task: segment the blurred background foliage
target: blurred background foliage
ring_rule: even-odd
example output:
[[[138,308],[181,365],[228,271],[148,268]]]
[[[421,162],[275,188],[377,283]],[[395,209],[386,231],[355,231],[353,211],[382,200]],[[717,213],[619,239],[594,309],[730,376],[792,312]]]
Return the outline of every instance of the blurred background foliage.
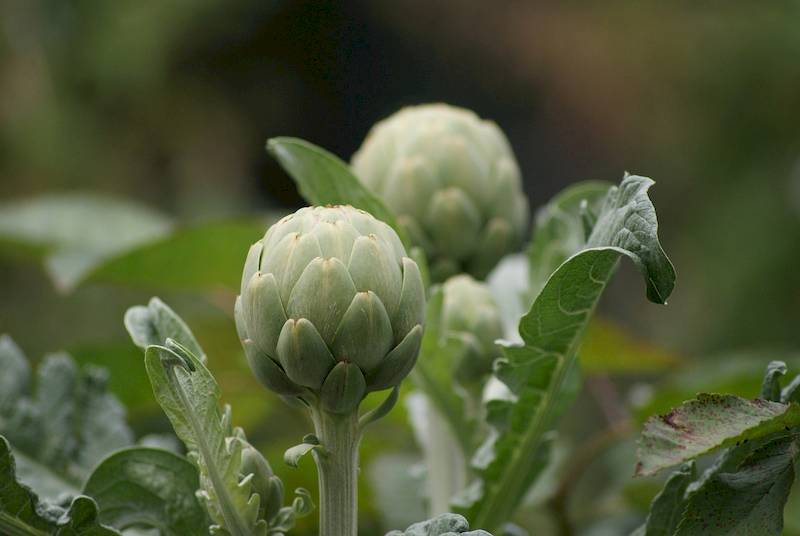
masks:
[[[188,320],[204,347],[236,419],[264,450],[289,488],[302,484],[315,490],[313,465],[307,460],[295,471],[280,464],[283,450],[300,439],[310,426],[251,379],[234,333],[231,311],[244,252],[272,219],[303,204],[292,183],[262,150],[266,137],[298,135],[349,159],[374,122],[407,104],[441,100],[470,108],[498,122],[508,135],[523,170],[526,192],[535,208],[575,180],[619,180],[625,170],[654,177],[662,241],[678,270],[678,285],[667,308],[648,307],[629,265],[615,282],[581,356],[587,386],[564,427],[563,452],[600,445],[578,477],[557,469],[533,493],[520,521],[543,534],[555,533],[559,516],[569,516],[577,534],[618,535],[638,522],[658,482],[629,479],[634,462],[630,431],[647,416],[705,389],[755,396],[765,362],[783,357],[796,366],[800,339],[795,313],[800,307],[800,64],[799,4],[795,1],[700,3],[467,1],[340,2],[237,0],[5,0],[0,7],[0,332],[10,333],[30,357],[65,348],[83,362],[108,366],[113,389],[126,404],[137,434],[169,430],[152,397],[139,353],[127,340],[121,321],[124,310],[158,293]],[[364,442],[362,533],[373,535],[422,515],[422,474],[407,471],[419,460],[402,408],[380,423]],[[800,534],[800,519],[788,517],[787,534]],[[298,534],[315,534],[313,520],[305,520]]]

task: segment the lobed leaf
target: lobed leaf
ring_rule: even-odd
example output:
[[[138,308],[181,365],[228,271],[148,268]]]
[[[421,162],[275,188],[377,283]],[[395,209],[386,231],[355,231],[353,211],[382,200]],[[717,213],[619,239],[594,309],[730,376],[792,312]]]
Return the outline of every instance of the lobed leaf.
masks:
[[[118,451],[103,460],[94,470],[84,486],[83,492],[95,500],[100,510],[100,521],[123,531],[130,528],[156,528],[162,536],[180,536],[206,533],[209,523],[206,512],[195,497],[195,492],[200,486],[196,467],[183,457],[166,450],[142,447],[135,447]]]
[[[501,411],[496,411],[492,422],[496,430],[472,460],[479,477],[455,504],[473,524],[493,529],[510,519],[521,499],[545,465],[548,434],[558,413],[566,406],[562,400],[565,385],[576,360],[576,355],[583,333],[604,289],[622,256],[630,257],[642,272],[646,281],[648,299],[663,304],[674,287],[675,272],[658,242],[655,210],[646,193],[654,181],[644,177],[626,175],[619,186],[608,191],[584,249],[566,260],[549,278],[528,312],[520,322],[519,329],[524,345],[506,348],[505,359],[497,363],[496,376],[512,390],[515,399],[501,403]]]
[[[389,225],[397,232],[408,250],[411,246],[403,230],[398,224],[394,215],[372,192],[367,189],[351,171],[350,166],[331,153],[315,145],[301,139],[289,137],[278,137],[267,140],[267,150],[278,162],[297,184],[300,193],[311,205],[350,205],[368,212],[378,219]]]
[[[697,399],[686,402],[665,415],[650,418],[645,423],[639,444],[636,475],[651,475],[663,469],[739,442],[761,438],[782,430],[800,425],[800,406],[793,404],[783,404],[760,399],[748,400],[732,395],[700,394]]]
[[[29,366],[24,356],[7,336],[0,340],[0,362],[3,366],[3,376],[20,382],[6,392],[0,407],[0,431],[14,446],[17,456],[17,470],[20,478],[46,499],[54,500],[64,493],[75,494],[92,468],[106,455],[133,442],[133,435],[125,420],[125,410],[116,397],[107,390],[107,372],[91,366],[81,370],[69,355],[62,353],[46,356],[37,371],[35,392],[31,381]]]
[[[260,497],[252,492],[249,482],[240,480],[239,472],[243,443],[242,433],[231,426],[229,407],[223,414],[219,406],[220,393],[218,384],[200,359],[187,349],[177,346],[169,339],[168,346],[148,345],[145,354],[145,365],[157,400],[169,419],[177,435],[185,444],[200,473],[201,495],[212,518],[219,526],[216,532],[237,536],[264,535],[267,531],[267,522],[258,518]]]
[[[4,437],[0,435],[0,533],[12,536],[120,536],[118,532],[99,523],[97,506],[91,498],[81,495],[73,498],[67,509],[58,506],[42,502],[32,490],[18,481],[14,456],[9,443]]]
[[[478,530],[470,531],[469,524],[465,518],[457,514],[449,513],[445,513],[429,520],[416,523],[410,526],[404,531],[397,530],[387,533],[386,536],[456,536],[460,534],[464,536],[493,536],[484,530]]]

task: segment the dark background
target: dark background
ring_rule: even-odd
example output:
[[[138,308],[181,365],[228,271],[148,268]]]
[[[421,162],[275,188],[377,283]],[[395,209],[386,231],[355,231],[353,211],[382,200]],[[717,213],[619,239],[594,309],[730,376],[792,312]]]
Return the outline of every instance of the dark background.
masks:
[[[148,205],[183,222],[202,222],[272,210],[287,211],[303,204],[293,184],[263,150],[266,138],[277,135],[301,136],[349,160],[374,122],[409,104],[442,101],[466,107],[496,121],[509,137],[523,172],[525,192],[534,208],[574,181],[589,179],[619,180],[625,170],[654,178],[661,239],[678,270],[678,285],[667,309],[646,304],[635,270],[627,266],[602,305],[603,313],[635,336],[691,365],[724,366],[732,352],[764,364],[776,354],[800,347],[797,311],[800,305],[800,6],[794,1],[702,3],[682,1],[668,3],[475,1],[337,2],[238,0],[11,0],[0,4],[0,200],[0,211],[22,200],[53,192],[93,192]],[[56,291],[40,267],[13,254],[0,257],[0,332],[9,332],[33,359],[61,347],[72,350],[81,361],[100,361],[142,380],[135,351],[127,347],[120,319],[126,307],[161,289],[90,284],[68,294]],[[271,460],[304,432],[269,395],[263,395],[248,378],[238,353],[219,358],[224,388],[258,439],[269,443]],[[209,354],[236,347],[226,299],[178,291],[160,293],[192,321]],[[112,384],[129,404],[138,433],[165,426],[147,399],[147,383]],[[400,414],[386,427],[401,454],[413,448]],[[380,510],[367,499],[365,534],[378,533]],[[268,415],[242,405],[267,398]]]

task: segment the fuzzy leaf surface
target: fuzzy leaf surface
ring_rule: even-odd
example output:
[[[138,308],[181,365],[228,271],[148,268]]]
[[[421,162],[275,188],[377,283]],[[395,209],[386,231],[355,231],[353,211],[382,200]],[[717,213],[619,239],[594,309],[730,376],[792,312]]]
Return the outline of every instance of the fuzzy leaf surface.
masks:
[[[195,493],[199,486],[198,472],[195,466],[185,458],[166,450],[142,447],[135,447],[116,452],[102,461],[89,478],[84,487],[84,493],[95,500],[100,510],[100,521],[123,531],[130,528],[156,528],[162,536],[179,536],[205,533],[210,523],[205,510],[196,498]]]
[[[15,449],[17,476],[46,500],[54,500],[64,493],[75,494],[93,467],[110,452],[133,443],[133,435],[125,420],[125,410],[116,397],[107,390],[107,371],[89,366],[81,369],[69,355],[62,353],[47,355],[37,369],[34,389],[27,360],[10,338],[4,337],[0,342],[0,362],[4,367],[3,378],[15,379],[20,382],[6,392],[0,410],[0,434],[5,435]]]
[[[558,414],[567,405],[562,403],[564,386],[575,363],[579,345],[589,320],[621,257],[629,257],[644,275],[649,300],[663,304],[674,287],[675,271],[658,242],[655,210],[646,193],[654,181],[645,177],[626,175],[619,186],[611,188],[603,202],[585,248],[565,261],[549,278],[526,315],[520,321],[519,329],[524,345],[505,348],[505,360],[498,362],[495,375],[511,389],[516,398],[502,404],[491,420],[497,432],[480,448],[473,462],[479,477],[455,504],[474,525],[494,529],[510,519],[521,499],[543,468],[548,435]]]
[[[97,505],[88,497],[81,495],[72,499],[70,506],[66,509],[40,501],[37,495],[28,487],[20,483],[17,478],[15,460],[8,441],[0,435],[0,534],[15,536],[119,536],[119,532],[99,524]]]
[[[205,354],[188,325],[167,305],[157,297],[152,297],[147,306],[135,306],[128,309],[124,318],[125,326],[134,344],[145,350],[149,345],[164,345],[167,339],[172,339],[186,348],[205,363],[206,359]]]
[[[229,411],[221,411],[219,403],[220,393],[219,386],[202,361],[189,350],[175,347],[170,339],[170,347],[154,345],[147,347],[145,354],[145,366],[157,400],[169,419],[178,437],[183,441],[199,470],[201,493],[212,519],[218,524],[217,533],[236,536],[265,535],[267,530],[267,522],[258,518],[260,497],[253,493],[249,482],[240,482],[240,470],[243,444],[241,431],[231,426]]]
[[[700,394],[697,399],[686,402],[665,415],[651,417],[645,423],[639,445],[636,475],[652,475],[663,469],[728,446],[747,440],[755,440],[786,429],[800,425],[800,407],[796,404],[783,404],[760,399],[750,400],[733,395]]]

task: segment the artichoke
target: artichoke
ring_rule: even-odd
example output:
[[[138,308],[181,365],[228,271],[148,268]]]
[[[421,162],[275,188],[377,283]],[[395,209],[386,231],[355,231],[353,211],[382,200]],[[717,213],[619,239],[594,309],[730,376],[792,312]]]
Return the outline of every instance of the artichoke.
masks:
[[[468,275],[462,274],[450,278],[442,285],[443,297],[441,325],[444,335],[460,337],[464,343],[465,352],[458,365],[456,376],[463,383],[469,384],[482,379],[491,372],[494,359],[499,355],[495,342],[504,335],[500,311],[487,285],[477,281]]]
[[[316,401],[328,412],[343,414],[352,412],[367,393],[396,386],[410,371],[415,363],[421,342],[425,303],[424,287],[418,266],[407,254],[394,229],[365,212],[349,206],[303,208],[274,224],[262,239],[250,248],[244,268],[241,291],[234,307],[237,327],[251,370],[266,387],[284,396],[299,396]]]
[[[394,213],[415,244],[422,247],[430,260],[432,278],[438,283],[453,274],[467,272],[482,280],[502,257],[514,249],[522,240],[528,217],[528,202],[521,189],[520,171],[507,139],[495,123],[481,119],[471,111],[442,104],[431,104],[406,108],[376,124],[352,159],[353,171],[367,187],[380,197]]]

